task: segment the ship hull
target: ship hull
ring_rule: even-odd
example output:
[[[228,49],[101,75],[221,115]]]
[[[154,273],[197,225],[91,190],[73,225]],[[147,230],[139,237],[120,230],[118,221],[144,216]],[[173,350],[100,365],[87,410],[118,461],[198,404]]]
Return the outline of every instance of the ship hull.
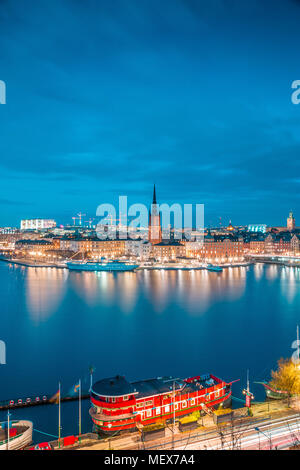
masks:
[[[197,411],[203,411],[211,414],[213,409],[217,409],[220,405],[227,406],[231,401],[231,386],[214,376],[210,376],[213,383],[211,386],[197,388],[196,383],[188,379],[180,382],[184,384],[182,388],[176,391],[175,404],[175,408],[173,408],[173,392],[167,393],[159,393],[149,392],[149,395],[145,396],[145,383],[150,381],[137,382],[133,384],[137,392],[132,396],[126,396],[126,400],[123,404],[122,398],[118,395],[109,397],[105,396],[100,396],[91,390],[91,403],[90,414],[96,431],[101,434],[110,434],[133,431],[141,427],[152,425],[159,423],[164,423],[175,418],[179,418]],[[139,388],[142,395],[139,399]],[[172,384],[172,379],[167,382]],[[195,379],[200,382],[199,378]],[[163,380],[160,378],[155,380]]]
[[[12,426],[19,430],[23,430],[20,434],[9,438],[9,444],[6,436],[0,443],[0,450],[16,450],[23,449],[32,443],[32,439],[33,425],[30,421],[21,420],[16,422],[12,422]],[[7,423],[0,423],[4,425]]]

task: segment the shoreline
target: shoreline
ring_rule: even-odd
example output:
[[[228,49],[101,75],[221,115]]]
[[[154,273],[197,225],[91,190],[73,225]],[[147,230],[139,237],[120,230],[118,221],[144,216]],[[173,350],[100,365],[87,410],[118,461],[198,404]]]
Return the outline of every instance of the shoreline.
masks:
[[[5,263],[17,265],[25,267],[42,268],[68,269],[66,265],[53,263],[51,264],[47,263],[43,263],[33,262],[28,260],[16,259],[11,259],[0,257],[0,261]],[[189,266],[160,266],[162,265],[154,266],[146,266],[140,265],[135,271],[144,270],[152,270],[175,271],[196,271],[207,270],[207,267],[203,266],[187,267]],[[224,269],[242,267],[246,267],[255,263],[253,262],[248,262],[246,263],[239,263],[227,265],[219,265]]]

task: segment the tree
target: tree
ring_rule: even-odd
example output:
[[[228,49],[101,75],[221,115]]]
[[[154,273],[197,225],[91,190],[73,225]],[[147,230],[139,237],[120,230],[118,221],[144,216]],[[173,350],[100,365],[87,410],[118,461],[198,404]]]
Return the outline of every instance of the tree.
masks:
[[[291,359],[283,359],[283,358],[278,361],[278,367],[276,371],[271,372],[272,379],[270,383],[270,386],[276,389],[288,392],[289,395],[300,394],[300,370],[298,365],[294,364]]]

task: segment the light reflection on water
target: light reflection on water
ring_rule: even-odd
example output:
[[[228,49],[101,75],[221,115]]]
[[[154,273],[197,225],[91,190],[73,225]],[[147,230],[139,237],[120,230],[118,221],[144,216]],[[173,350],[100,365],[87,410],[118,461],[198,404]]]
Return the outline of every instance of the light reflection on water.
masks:
[[[68,271],[64,270],[47,268],[27,268],[26,273],[26,295],[28,311],[30,312],[32,319],[38,322],[43,321],[58,308],[64,296],[66,287],[66,282],[68,275]]]

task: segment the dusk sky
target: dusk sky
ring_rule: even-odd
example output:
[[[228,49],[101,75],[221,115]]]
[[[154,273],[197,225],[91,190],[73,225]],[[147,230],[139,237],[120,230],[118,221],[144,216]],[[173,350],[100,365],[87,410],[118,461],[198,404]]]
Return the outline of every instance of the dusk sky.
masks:
[[[7,85],[7,105],[0,105],[0,152],[1,158],[0,225],[19,225],[20,218],[53,217],[60,223],[72,222],[71,217],[81,210],[93,218],[100,203],[116,203],[118,195],[128,195],[130,203],[151,203],[153,182],[157,184],[158,203],[205,203],[205,224],[219,224],[219,216],[227,224],[231,218],[233,224],[259,223],[285,225],[289,209],[294,209],[296,220],[300,226],[300,107],[291,103],[291,83],[300,78],[299,46],[300,42],[300,1],[292,0],[89,0],[0,0],[0,77]]]

